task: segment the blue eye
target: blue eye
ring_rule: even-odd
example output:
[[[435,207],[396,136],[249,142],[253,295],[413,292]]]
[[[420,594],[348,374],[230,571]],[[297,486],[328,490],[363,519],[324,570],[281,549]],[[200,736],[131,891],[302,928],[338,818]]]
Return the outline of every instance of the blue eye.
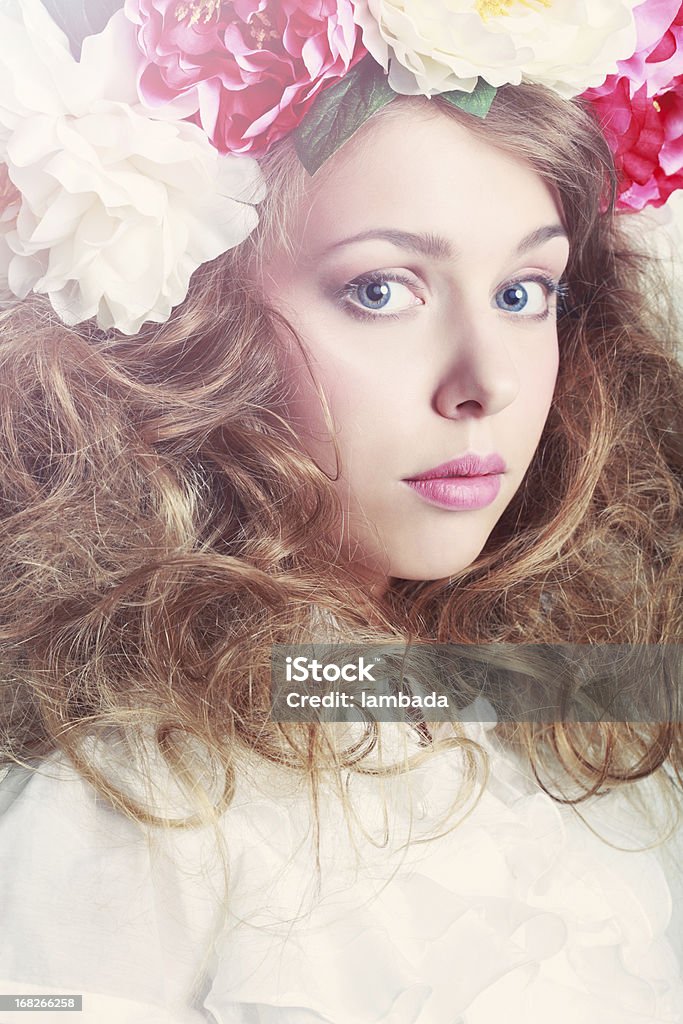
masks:
[[[503,303],[497,302],[501,308],[510,308],[514,307],[515,311],[519,311],[527,305],[528,301],[528,291],[520,284],[508,287],[498,294],[502,296]]]
[[[380,309],[386,306],[390,301],[392,297],[392,288],[388,283],[384,282],[371,281],[356,286],[356,295],[361,304],[371,309]]]
[[[542,319],[549,314],[549,297],[558,292],[558,285],[550,278],[539,276],[521,281],[512,282],[506,285],[497,292],[495,298],[496,304],[499,308],[512,313],[522,313],[526,316]]]
[[[425,302],[416,295],[416,285],[413,279],[395,272],[375,272],[357,278],[345,285],[338,295],[338,300],[353,315],[362,319],[372,319],[374,312],[378,314],[374,319],[395,317],[411,308],[421,305]]]

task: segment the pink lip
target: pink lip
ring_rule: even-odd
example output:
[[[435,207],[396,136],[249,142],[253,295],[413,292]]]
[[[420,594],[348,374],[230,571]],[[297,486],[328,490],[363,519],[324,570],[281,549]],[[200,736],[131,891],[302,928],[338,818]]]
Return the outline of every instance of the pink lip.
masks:
[[[501,476],[507,468],[503,459],[496,453],[485,456],[480,456],[474,453],[467,453],[461,457],[442,464],[404,481],[429,503],[443,508],[465,510],[477,509],[485,507],[492,503],[498,495],[501,485]]]

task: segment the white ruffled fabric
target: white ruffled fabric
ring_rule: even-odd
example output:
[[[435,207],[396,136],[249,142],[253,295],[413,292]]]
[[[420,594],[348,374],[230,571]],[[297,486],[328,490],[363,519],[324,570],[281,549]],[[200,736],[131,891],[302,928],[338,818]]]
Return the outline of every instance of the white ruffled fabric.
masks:
[[[459,778],[458,756],[453,750],[430,761],[411,776],[385,782],[396,836],[409,837],[410,802],[414,808],[413,841],[407,849],[373,848],[356,835],[366,870],[357,869],[354,845],[331,801],[324,803],[321,892],[314,890],[315,866],[306,840],[310,820],[300,799],[245,798],[233,811],[240,835],[250,835],[236,879],[235,924],[221,938],[213,984],[206,1004],[219,1024],[253,1021],[263,1024],[499,1024],[646,1024],[680,1021],[683,997],[679,962],[665,934],[671,913],[671,897],[662,868],[653,854],[616,852],[524,778],[511,761],[498,755],[486,729],[475,725],[469,731],[493,753],[493,774],[478,804],[455,832],[421,843],[447,806]],[[355,777],[353,787],[366,824],[379,811],[376,781]],[[633,835],[618,827],[615,813],[610,838],[633,847]],[[249,897],[249,878],[263,882]]]
[[[172,848],[160,840],[151,852],[144,835],[112,813],[73,772],[53,759],[50,774],[0,784],[0,899],[4,924],[0,940],[0,992],[59,991],[85,992],[82,1024],[196,1024],[515,1024],[669,1024],[682,1021],[681,951],[674,953],[670,926],[673,898],[657,853],[612,849],[569,811],[541,792],[502,750],[490,726],[471,723],[466,733],[489,751],[492,771],[483,795],[460,810],[461,825],[441,837],[439,823],[461,782],[464,764],[461,750],[444,751],[407,775],[386,779],[350,774],[348,791],[359,820],[347,827],[338,801],[330,796],[321,801],[320,872],[318,877],[309,797],[302,782],[260,762],[244,763],[235,799],[223,820],[231,857],[230,919],[218,921],[210,841],[197,831],[177,834]],[[602,835],[619,845],[637,848],[646,837],[624,804],[611,795],[594,802],[591,819]],[[419,750],[417,736],[400,725],[382,725],[383,742],[393,760],[405,741],[412,752]]]

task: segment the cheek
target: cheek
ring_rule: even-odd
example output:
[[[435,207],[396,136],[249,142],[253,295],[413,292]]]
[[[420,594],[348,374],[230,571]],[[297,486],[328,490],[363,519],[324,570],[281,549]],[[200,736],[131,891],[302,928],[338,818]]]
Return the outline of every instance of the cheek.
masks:
[[[311,359],[311,368],[319,389],[324,396],[335,427],[338,439],[343,443],[345,437],[351,437],[363,431],[376,415],[383,397],[378,389],[376,375],[370,371],[367,361],[359,358],[354,361],[344,359],[320,349]],[[306,394],[315,394],[315,387],[310,383]],[[320,409],[320,401],[316,397],[311,399]]]
[[[528,364],[526,375],[526,394],[530,407],[545,418],[551,406],[557,379],[559,364],[559,352],[556,339],[555,342],[550,344],[541,356],[537,357]]]
[[[305,356],[295,344],[286,356],[287,395],[284,416],[300,435],[302,447],[326,472],[336,475],[336,463],[333,437],[342,456],[342,463],[346,462],[344,455],[358,446],[359,438],[368,431],[368,408],[372,408],[372,403],[362,389],[363,383],[356,374],[340,363],[321,354],[309,354],[307,363]]]

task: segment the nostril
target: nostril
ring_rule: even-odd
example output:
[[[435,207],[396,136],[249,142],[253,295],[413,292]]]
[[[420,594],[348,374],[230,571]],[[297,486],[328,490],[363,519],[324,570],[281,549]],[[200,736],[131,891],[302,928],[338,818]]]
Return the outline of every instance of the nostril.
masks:
[[[436,404],[436,411],[448,418],[453,418],[462,415],[477,417],[484,415],[484,408],[478,400],[471,399],[454,403],[450,409],[447,402],[441,402]]]
[[[459,410],[465,410],[469,412],[483,411],[483,406],[479,401],[475,400],[467,400],[457,404],[456,408]]]

